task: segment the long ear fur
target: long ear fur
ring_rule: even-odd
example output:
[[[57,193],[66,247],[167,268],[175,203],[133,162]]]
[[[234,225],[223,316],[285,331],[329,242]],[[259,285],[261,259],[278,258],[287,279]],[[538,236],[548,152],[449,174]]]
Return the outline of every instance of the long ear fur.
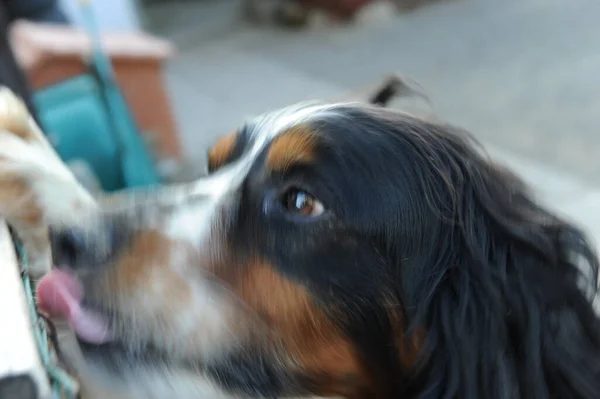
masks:
[[[405,226],[388,227],[388,231],[403,231],[401,237],[392,237],[387,249],[398,266],[400,293],[409,324],[408,329],[425,329],[427,337],[422,352],[420,398],[502,399],[573,398],[592,399],[600,397],[600,322],[592,307],[592,297],[596,295],[599,261],[582,232],[537,204],[518,179],[478,153],[469,137],[450,128],[421,121],[390,121],[401,138],[396,144],[411,148],[415,156],[409,160],[418,174],[410,180],[419,180],[417,198],[426,198],[426,203],[414,206],[418,222],[408,235]]]

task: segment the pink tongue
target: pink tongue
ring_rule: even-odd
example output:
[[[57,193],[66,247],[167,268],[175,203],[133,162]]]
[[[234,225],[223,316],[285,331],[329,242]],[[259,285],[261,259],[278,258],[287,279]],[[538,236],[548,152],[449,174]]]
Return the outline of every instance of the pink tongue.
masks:
[[[54,318],[62,318],[67,320],[77,335],[83,340],[92,343],[99,344],[111,340],[111,335],[110,328],[104,319],[98,314],[81,306],[81,301],[83,297],[83,290],[81,285],[74,276],[66,272],[57,270],[52,270],[40,280],[37,289],[38,304],[41,309],[50,316]]]

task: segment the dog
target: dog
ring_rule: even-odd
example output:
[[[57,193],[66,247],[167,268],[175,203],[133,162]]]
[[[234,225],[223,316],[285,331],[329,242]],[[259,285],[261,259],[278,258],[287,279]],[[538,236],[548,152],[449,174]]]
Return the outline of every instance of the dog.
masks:
[[[90,199],[58,164],[35,160],[32,124],[14,126],[4,117],[1,140],[20,147],[19,157],[0,145],[2,182],[0,196],[3,213],[12,224],[23,214],[6,212],[12,203],[36,211],[49,226],[49,239],[55,267],[38,282],[37,295],[40,308],[50,316],[68,321],[78,338],[82,356],[74,367],[91,397],[134,398],[464,398],[597,398],[600,393],[600,320],[591,303],[597,289],[598,257],[581,230],[540,205],[517,176],[490,160],[466,132],[443,123],[387,109],[355,103],[307,103],[284,108],[249,121],[237,131],[220,139],[209,152],[209,175],[192,183],[123,194],[115,199]],[[14,182],[23,189],[13,194],[5,181]]]

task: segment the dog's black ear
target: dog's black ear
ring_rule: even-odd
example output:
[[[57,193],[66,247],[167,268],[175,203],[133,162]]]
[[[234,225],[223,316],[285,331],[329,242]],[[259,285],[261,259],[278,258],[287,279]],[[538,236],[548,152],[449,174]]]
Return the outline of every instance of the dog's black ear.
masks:
[[[417,190],[410,193],[414,224],[387,229],[401,232],[387,248],[389,254],[396,256],[399,290],[410,329],[425,329],[427,338],[423,344],[423,371],[426,375],[427,398],[598,398],[600,394],[600,321],[593,309],[591,297],[597,289],[598,259],[582,232],[537,204],[518,179],[477,152],[466,136],[438,126],[425,127],[413,123],[412,134],[403,133],[403,146],[409,145],[417,155],[411,161],[419,172]]]
[[[427,102],[428,105],[431,105],[430,100],[418,83],[410,78],[397,74],[393,74],[381,82],[373,91],[369,96],[368,103],[374,105],[384,107],[388,106],[393,99],[403,97],[417,97]]]

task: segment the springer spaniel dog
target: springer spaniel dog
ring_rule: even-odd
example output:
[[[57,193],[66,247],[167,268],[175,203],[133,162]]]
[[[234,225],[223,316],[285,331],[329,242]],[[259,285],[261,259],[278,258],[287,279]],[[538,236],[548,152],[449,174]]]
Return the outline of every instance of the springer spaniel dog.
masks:
[[[467,134],[451,126],[383,108],[351,103],[297,105],[256,118],[217,142],[209,154],[209,175],[193,183],[95,200],[82,189],[43,141],[38,128],[32,123],[7,92],[0,93],[0,211],[26,240],[33,236],[41,277],[37,291],[39,307],[51,317],[66,320],[76,335],[82,353],[71,364],[92,398],[312,398],[385,399],[400,398],[515,399],[569,398],[596,399],[600,396],[600,321],[591,304],[597,287],[598,258],[581,230],[539,205],[518,178],[486,157]],[[46,245],[51,245],[55,268],[43,271],[48,252]],[[49,242],[44,241],[45,225],[50,227]]]

